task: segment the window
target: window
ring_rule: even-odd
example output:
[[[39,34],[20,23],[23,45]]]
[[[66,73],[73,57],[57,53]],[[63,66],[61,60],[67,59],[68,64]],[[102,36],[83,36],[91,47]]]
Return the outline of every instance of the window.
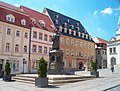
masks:
[[[19,45],[17,43],[15,46],[15,52],[19,52]]]
[[[15,18],[12,14],[8,14],[7,16],[6,14],[6,20],[10,22],[15,22]]]
[[[71,50],[71,56],[74,56],[74,52],[75,51]]]
[[[25,26],[26,25],[26,21],[27,20],[23,19],[21,20],[21,24]]]
[[[66,39],[66,45],[69,45],[69,39]]]
[[[74,40],[71,40],[71,45],[74,45]]]
[[[82,49],[83,45],[83,42],[80,42],[80,46]]]
[[[27,38],[28,38],[28,33],[26,31],[24,37]]]
[[[80,45],[79,44],[77,40],[76,42],[76,46]]]
[[[64,44],[64,40],[65,39],[61,38],[60,43],[63,44]]]
[[[43,34],[39,32],[39,39],[42,40],[42,38]]]
[[[100,50],[98,50],[98,54],[100,54]]]
[[[69,49],[66,49],[66,55],[69,55]]]
[[[45,27],[45,21],[44,20],[40,20],[40,25],[43,27]]]
[[[53,50],[51,49],[53,48],[49,47],[49,51]]]
[[[52,37],[53,36],[49,35],[49,42],[52,42]]]
[[[6,51],[10,51],[10,43],[6,43]]]
[[[10,35],[11,35],[11,29],[9,28],[7,28],[7,34]]]
[[[47,47],[44,47],[44,54],[47,54]]]
[[[33,18],[31,18],[32,23],[35,24],[36,24],[36,20]]]
[[[116,53],[116,47],[113,48],[113,53]]]
[[[37,39],[37,32],[35,31],[33,31],[33,38]]]
[[[24,46],[24,53],[27,53],[27,46]]]
[[[37,46],[35,45],[33,45],[32,50],[32,52],[36,52],[37,48]]]
[[[42,53],[42,46],[39,46],[38,49],[38,53]]]
[[[14,61],[10,61],[12,62],[11,65],[13,71],[18,71],[19,69],[19,61],[13,60]]]
[[[16,36],[19,37],[20,35],[20,31],[17,30],[16,32]]]
[[[84,48],[87,48],[87,43],[84,43]]]
[[[79,57],[79,53],[80,52],[76,51],[76,57]]]
[[[47,34],[44,34],[44,40],[47,41]]]
[[[112,48],[109,49],[110,53],[112,53]]]

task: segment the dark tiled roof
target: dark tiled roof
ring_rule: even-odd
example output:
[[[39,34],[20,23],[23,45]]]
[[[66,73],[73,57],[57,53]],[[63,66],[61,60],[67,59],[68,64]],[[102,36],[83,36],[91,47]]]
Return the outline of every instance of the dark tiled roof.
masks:
[[[44,9],[47,10],[48,13],[56,28],[58,28],[60,26],[64,27],[65,25],[65,23],[67,23],[66,27],[67,29],[71,29],[72,31],[75,30],[78,34],[78,31],[81,33],[87,34],[90,38],[90,36],[86,30],[85,29],[80,22],[80,21],[74,19],[64,15],[55,11],[51,10],[47,8]],[[93,42],[92,38],[91,40],[80,37],[79,38],[77,33],[75,37],[73,34],[71,34],[63,32],[62,32],[63,35],[74,37],[86,40]],[[58,20],[58,24],[55,23],[56,20]],[[72,25],[75,27],[71,28],[71,26]],[[79,27],[79,30],[76,29]]]
[[[47,15],[41,13],[31,9],[24,6],[19,7],[24,10],[23,11],[29,15],[30,19],[32,19],[32,18],[36,20],[36,23],[33,23],[31,22],[33,26],[39,28],[40,29],[47,30],[51,32],[55,32],[54,31],[51,26],[52,25],[53,25],[50,19]],[[45,24],[45,27],[42,27],[40,24],[40,20],[44,20]]]

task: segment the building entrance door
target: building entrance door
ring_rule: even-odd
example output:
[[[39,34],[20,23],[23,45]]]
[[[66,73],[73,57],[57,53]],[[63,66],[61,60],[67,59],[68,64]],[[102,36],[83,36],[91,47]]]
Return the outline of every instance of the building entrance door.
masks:
[[[0,72],[1,74],[3,64],[0,64]]]
[[[79,69],[82,69],[83,67],[83,63],[81,62],[79,62]]]

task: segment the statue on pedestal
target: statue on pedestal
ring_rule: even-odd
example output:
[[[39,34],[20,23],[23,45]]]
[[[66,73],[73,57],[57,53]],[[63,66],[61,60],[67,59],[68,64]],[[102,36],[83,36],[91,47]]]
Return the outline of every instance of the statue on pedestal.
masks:
[[[60,42],[60,33],[57,29],[55,32],[57,33],[53,35],[52,39],[53,43],[52,46],[52,50],[59,50]]]

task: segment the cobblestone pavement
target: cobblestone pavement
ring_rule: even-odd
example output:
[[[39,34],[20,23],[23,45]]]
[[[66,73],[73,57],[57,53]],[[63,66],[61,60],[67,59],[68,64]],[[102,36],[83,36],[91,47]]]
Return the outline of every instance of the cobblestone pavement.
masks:
[[[39,88],[34,86],[34,84],[23,83],[19,82],[5,82],[1,80],[3,79],[0,79],[0,91],[99,91],[104,90],[108,88],[113,87],[120,84],[120,69],[115,69],[115,72],[112,74],[110,70],[111,69],[101,69],[103,70],[99,70],[100,74],[100,78],[96,78],[92,80],[82,81],[80,82],[70,83],[59,85],[49,85],[49,87],[45,88]]]

